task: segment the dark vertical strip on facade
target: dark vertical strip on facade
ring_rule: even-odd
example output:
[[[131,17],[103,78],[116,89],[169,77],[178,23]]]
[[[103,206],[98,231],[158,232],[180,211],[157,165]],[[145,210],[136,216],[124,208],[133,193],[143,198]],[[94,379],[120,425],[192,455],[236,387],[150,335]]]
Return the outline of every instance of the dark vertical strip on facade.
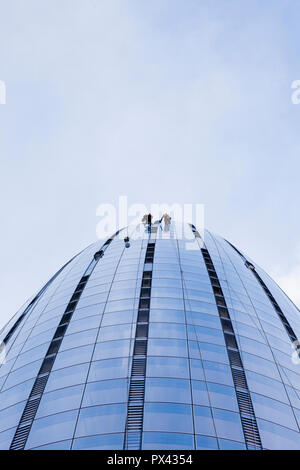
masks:
[[[259,431],[255,416],[251,397],[248,385],[234,330],[223,292],[213,262],[207,249],[203,248],[201,250],[210,280],[218,310],[226,346],[227,352],[236,393],[237,400],[239,408],[244,436],[247,449],[262,449],[262,446]]]
[[[150,305],[152,281],[152,269],[154,257],[155,245],[155,241],[150,242],[150,238],[147,245],[144,264],[138,310],[136,329],[133,351],[131,374],[130,378],[126,425],[124,440],[124,449],[135,450],[141,449],[142,443],[142,438],[144,411],[145,383],[148,336]]]
[[[292,343],[296,341],[297,341],[297,337],[288,320],[279,306],[277,302],[268,288],[260,276],[255,269],[255,268],[252,264],[247,261],[245,262],[246,266],[251,270],[258,281],[264,290],[270,301],[277,314],[283,325]]]
[[[247,260],[244,255],[237,250],[236,247],[226,240],[229,245],[239,254],[244,261],[247,268],[251,270],[253,274],[263,289],[270,301],[279,318],[287,333],[292,343],[299,340],[298,339],[294,331],[284,313],[280,307],[272,294],[264,282],[261,277],[257,272],[254,265]],[[300,354],[298,350],[298,354],[300,358]]]
[[[67,306],[55,332],[46,354],[44,358],[37,376],[35,380],[12,441],[10,446],[10,450],[21,450],[25,447],[31,428],[33,421],[35,417],[50,374],[61,344],[73,315],[75,309],[90,276],[99,260],[102,258],[107,247],[111,242],[113,238],[109,238],[105,243],[100,250],[95,253],[93,258],[79,282]]]

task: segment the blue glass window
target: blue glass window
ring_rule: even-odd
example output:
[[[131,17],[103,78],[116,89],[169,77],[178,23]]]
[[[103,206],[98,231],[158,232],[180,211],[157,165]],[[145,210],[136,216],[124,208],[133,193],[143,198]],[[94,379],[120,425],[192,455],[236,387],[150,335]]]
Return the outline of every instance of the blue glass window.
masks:
[[[130,340],[116,340],[114,341],[110,341],[99,343],[97,343],[95,349],[94,353],[93,360],[107,359],[120,357],[129,356]]]
[[[15,426],[18,422],[20,418],[25,406],[25,402],[24,401],[22,402],[17,404],[4,409],[4,410],[0,411],[0,432],[1,432]]]
[[[245,450],[246,448],[245,444],[244,444],[240,442],[232,441],[224,439],[219,439],[219,445],[221,450]]]
[[[119,325],[102,327],[100,330],[99,336],[97,340],[99,342],[114,340],[119,339],[129,338],[134,334],[135,330],[135,326],[129,323],[130,324],[123,324],[121,329]]]
[[[207,302],[192,300],[188,300],[188,307],[189,311],[202,313],[206,313],[214,315],[218,315],[218,312],[217,307],[215,304]],[[191,316],[187,317],[190,318],[190,317]]]
[[[207,361],[203,361],[203,364],[207,381],[218,383],[222,383],[226,385],[229,385],[233,386],[233,382],[232,375],[230,367],[224,364],[222,364],[214,362]]]
[[[70,323],[66,332],[66,336],[71,334],[80,332],[81,333],[88,328],[90,330],[94,329],[99,327],[101,319],[101,315],[97,315],[97,316],[94,315],[89,317],[87,321],[86,318],[79,319],[77,320],[72,317],[72,319]]]
[[[288,403],[288,399],[283,384],[278,381],[260,374],[251,371],[247,371],[247,379],[248,385],[250,390],[263,395]]]
[[[287,428],[271,422],[263,420],[258,418],[257,421],[260,432],[263,447],[266,449],[299,450],[300,446],[300,434]]]
[[[143,432],[143,449],[150,449],[152,450],[157,449],[161,450],[166,449],[194,449],[193,436],[188,434],[169,433],[163,432],[164,433],[157,432]]]
[[[184,324],[167,323],[150,323],[149,328],[149,337],[160,338],[172,338],[185,339],[186,337],[186,328]]]
[[[12,428],[8,430],[0,433],[0,449],[3,450],[8,450],[10,447],[10,445],[16,430],[16,428]]]
[[[5,390],[31,378],[36,376],[38,372],[42,362],[42,358],[40,360],[30,363],[24,366],[9,374],[5,383],[4,388]]]
[[[71,335],[66,335],[63,340],[61,344],[60,349],[61,352],[68,349],[82,346],[95,343],[96,338],[98,330],[98,329],[94,328],[94,329],[78,332],[80,333],[74,333]]]
[[[27,364],[39,359],[43,358],[45,355],[50,344],[46,343],[32,349],[31,349],[24,353],[19,355],[13,367],[13,370],[17,369],[20,367],[22,367]]]
[[[120,433],[113,433],[111,434],[105,434],[99,435],[80,438],[75,439],[72,448],[74,450],[99,450],[112,449],[114,450],[123,449],[124,434]]]
[[[155,339],[149,338],[148,343],[148,354],[154,356],[176,356],[187,357],[187,345],[185,340],[175,339]]]
[[[229,410],[238,412],[239,410],[236,398],[236,393],[234,388],[224,385],[212,383],[207,383],[208,388],[210,397],[211,406],[217,408],[223,408]]]
[[[191,402],[191,398],[190,383],[188,380],[171,378],[148,378],[146,382],[145,401],[166,402],[189,403]]]
[[[80,405],[81,400],[83,391],[83,385],[78,385],[76,386],[63,388],[52,392],[46,393],[43,395],[37,411],[36,418],[48,415],[78,408]]]
[[[185,323],[185,318],[184,311],[178,310],[165,309],[165,310],[151,308],[150,311],[150,322],[159,322],[180,323]]]
[[[193,380],[192,382],[192,386],[193,402],[195,405],[201,405],[208,406],[210,405],[207,388],[206,382],[197,380]]]
[[[0,408],[0,409],[4,409],[5,408],[21,401],[27,399],[28,395],[29,394],[33,384],[34,380],[35,379],[31,379],[7,390],[1,393]]]
[[[234,412],[217,409],[213,409],[213,412],[216,429],[217,435],[222,438],[240,441],[244,440],[242,428],[239,414]]]
[[[190,363],[191,377],[192,379],[201,380],[205,380],[203,365],[202,361],[194,359],[190,359]]]
[[[196,449],[199,450],[217,450],[218,448],[217,438],[205,436],[200,435],[196,435]]]
[[[103,308],[103,304],[96,304],[94,305],[90,305],[86,307],[80,308],[81,309],[76,308],[72,317],[72,320],[82,319],[86,319],[86,318],[91,316],[95,316],[100,319]]]
[[[172,432],[174,429],[179,432],[189,433],[193,433],[193,428],[191,408],[189,405],[180,404],[174,403],[175,404],[163,403],[145,403],[144,412],[144,431],[167,431]]]
[[[119,403],[126,402],[128,398],[128,389],[129,383],[127,379],[116,379],[114,380],[107,380],[95,382],[88,383],[85,392],[82,406],[89,406],[105,404],[114,403]]]
[[[117,404],[98,406],[90,407],[81,409],[76,430],[76,437],[103,433],[115,433],[124,432],[126,415],[127,408],[125,403],[123,404]]]
[[[56,443],[49,444],[42,446],[37,447],[32,450],[38,449],[36,450],[69,450],[71,445],[72,440],[63,440],[65,441],[54,442]]]
[[[201,355],[203,360],[219,362],[224,363],[228,363],[228,359],[227,355],[226,348],[222,346],[214,344],[202,343],[200,343]]]
[[[127,358],[117,358],[115,359],[110,359],[99,361],[92,362],[89,374],[88,381],[96,381],[101,380],[118,378],[130,376],[130,360]]]
[[[147,376],[158,377],[168,377],[189,378],[188,358],[166,357],[151,357],[147,356],[147,366],[146,370]]]
[[[25,449],[36,447],[53,442],[72,438],[73,433],[76,420],[78,414],[78,410],[68,411],[69,412],[60,413],[43,418],[38,419],[34,421],[27,441]]]
[[[103,316],[101,327],[103,327],[113,325],[118,325],[131,323],[135,317],[137,313],[133,311],[135,310],[125,310],[123,311],[116,312],[105,314]]]
[[[160,298],[156,297],[157,298],[151,298],[151,306],[154,310],[155,308],[159,309],[175,309],[179,310],[184,309],[183,299],[164,298]]]
[[[256,416],[281,425],[286,426],[293,429],[298,430],[298,427],[295,420],[291,407],[276,400],[274,400],[264,396],[252,393],[252,400]]]
[[[124,310],[128,310],[133,309],[134,305],[134,299],[125,299],[123,300],[107,302],[105,309],[105,313],[112,312],[114,312]]]
[[[273,360],[273,357],[271,352],[269,346],[258,341],[240,336],[240,348],[244,351],[254,354],[269,360]]]
[[[194,414],[195,432],[198,434],[203,434],[208,435],[215,436],[215,431],[211,412],[211,408],[202,406],[194,406]]]
[[[93,345],[83,346],[78,348],[74,348],[58,353],[53,366],[53,370],[63,368],[77,364],[88,362],[90,361],[93,350]]]
[[[244,352],[243,355],[243,360],[244,368],[266,376],[281,381],[281,379],[276,366],[275,363],[260,357],[258,361],[258,356],[254,355]]]
[[[194,340],[206,342],[214,344],[225,345],[224,337],[222,331],[217,329],[204,327],[200,326],[196,326],[188,325],[188,331],[189,339]],[[194,344],[194,341],[191,343]]]
[[[89,364],[85,363],[86,364],[81,364],[54,371],[52,371],[49,377],[46,385],[45,392],[47,392],[61,388],[70,386],[82,383],[84,383],[86,380]]]
[[[187,320],[188,324],[193,325],[198,325],[200,326],[213,328],[221,330],[221,326],[219,317],[216,316],[211,314],[195,312],[187,312]]]

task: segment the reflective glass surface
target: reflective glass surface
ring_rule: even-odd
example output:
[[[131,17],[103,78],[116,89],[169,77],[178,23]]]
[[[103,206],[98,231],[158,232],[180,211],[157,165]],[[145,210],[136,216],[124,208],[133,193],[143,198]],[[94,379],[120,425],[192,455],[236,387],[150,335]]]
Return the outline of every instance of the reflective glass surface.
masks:
[[[55,334],[60,346],[55,351],[53,364],[46,374],[45,386],[26,441],[25,449],[124,449],[126,445],[126,426],[131,383],[135,372],[133,360],[137,343],[146,345],[140,352],[139,378],[142,382],[142,427],[139,432],[142,449],[221,449],[234,450],[250,448],[240,412],[238,392],[246,390],[253,409],[262,449],[300,449],[300,365],[291,357],[294,351],[290,336],[278,309],[282,311],[295,335],[300,338],[300,312],[269,276],[259,267],[222,238],[205,230],[204,245],[198,240],[192,250],[189,245],[193,240],[179,237],[180,229],[174,222],[167,236],[160,227],[151,237],[132,239],[130,248],[125,248],[123,238],[115,237],[97,263],[93,255],[103,246],[103,242],[97,242],[81,252],[50,282],[32,305],[28,301],[0,332],[2,341],[23,313],[24,317],[12,332],[6,344],[6,361],[0,367],[0,449],[9,448],[37,377],[41,375],[40,368],[47,354]],[[88,273],[89,277],[60,336],[56,333],[68,312],[68,306],[80,281]],[[242,365],[236,365],[236,370],[245,374],[241,388],[234,384],[230,347],[235,343]],[[201,247],[208,252],[215,271],[213,276],[209,274]],[[148,241],[155,244],[154,257],[144,265]],[[245,264],[246,259],[253,264],[265,287]],[[278,307],[271,300],[272,295]]]

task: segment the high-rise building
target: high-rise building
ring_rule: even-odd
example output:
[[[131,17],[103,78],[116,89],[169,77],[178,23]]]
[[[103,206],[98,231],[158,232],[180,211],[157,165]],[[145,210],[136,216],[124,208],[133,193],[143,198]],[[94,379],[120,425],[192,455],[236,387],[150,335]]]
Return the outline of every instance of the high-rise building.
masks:
[[[1,339],[5,345],[6,359],[0,368],[0,449],[300,449],[300,367],[298,363],[297,340],[300,336],[300,319],[298,309],[263,270],[226,240],[207,231],[203,240],[194,226],[186,226],[194,240],[182,238],[180,225],[171,224],[169,232],[164,232],[160,225],[152,225],[150,233],[144,233],[144,238],[134,236],[145,227],[121,231],[104,242],[98,242],[86,248],[68,263],[31,299],[17,313],[1,331]],[[131,247],[126,247],[123,239],[129,233]]]

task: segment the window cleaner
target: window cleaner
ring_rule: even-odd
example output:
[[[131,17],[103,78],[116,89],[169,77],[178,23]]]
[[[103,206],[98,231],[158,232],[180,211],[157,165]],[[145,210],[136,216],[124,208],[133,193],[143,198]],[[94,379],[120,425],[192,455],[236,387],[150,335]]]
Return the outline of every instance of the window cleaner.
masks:
[[[149,214],[145,214],[142,219],[142,224],[143,222],[146,228],[146,224],[147,225],[147,229],[149,233],[151,230],[152,218],[154,217],[150,214],[152,213],[147,213]]]
[[[165,212],[159,221],[160,224],[163,220],[164,222],[164,231],[169,231],[171,222],[171,218],[169,214],[166,213]]]
[[[104,251],[102,250],[97,251],[94,255],[94,259],[97,260],[103,257],[104,253]]]
[[[129,237],[127,235],[124,239],[125,247],[128,248],[130,247]]]

